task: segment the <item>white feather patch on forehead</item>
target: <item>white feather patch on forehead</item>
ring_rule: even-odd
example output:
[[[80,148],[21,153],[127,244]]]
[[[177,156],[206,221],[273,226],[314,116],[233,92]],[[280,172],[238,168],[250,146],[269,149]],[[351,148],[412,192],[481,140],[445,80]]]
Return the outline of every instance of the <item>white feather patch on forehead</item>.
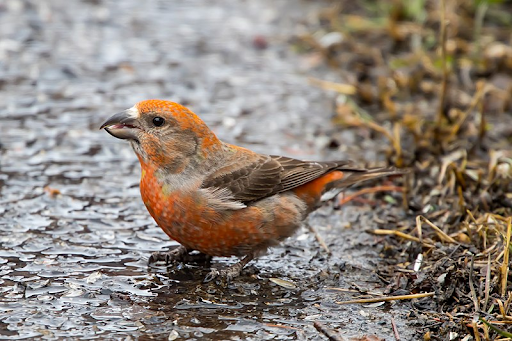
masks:
[[[138,108],[135,106],[133,106],[125,111],[130,117],[135,119],[139,118],[140,114]]]

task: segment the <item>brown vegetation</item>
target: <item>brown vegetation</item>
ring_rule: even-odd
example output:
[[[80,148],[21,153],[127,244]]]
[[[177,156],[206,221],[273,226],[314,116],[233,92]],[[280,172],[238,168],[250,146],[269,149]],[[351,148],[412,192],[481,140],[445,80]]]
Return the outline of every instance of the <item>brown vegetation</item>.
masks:
[[[344,82],[330,82],[313,79],[312,84],[338,92],[334,123],[344,128],[360,129],[362,135],[389,140],[389,148],[385,152],[390,163],[412,169],[404,188],[404,205],[408,215],[380,222],[381,228],[374,233],[386,236],[382,255],[390,267],[380,273],[380,278],[387,283],[391,292],[435,292],[434,297],[426,297],[413,302],[411,317],[424,334],[424,339],[451,339],[456,333],[460,339],[491,340],[500,336],[511,337],[506,332],[512,322],[512,284],[509,280],[509,261],[512,214],[512,37],[512,6],[500,1],[457,1],[396,0],[392,1],[338,1],[319,15],[318,20],[310,32],[299,37],[296,45],[302,52],[320,56]]]

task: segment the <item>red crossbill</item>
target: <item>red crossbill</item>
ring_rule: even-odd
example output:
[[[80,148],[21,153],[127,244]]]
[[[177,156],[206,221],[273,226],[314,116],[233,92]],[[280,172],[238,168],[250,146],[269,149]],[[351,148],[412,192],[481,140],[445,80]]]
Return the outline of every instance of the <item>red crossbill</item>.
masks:
[[[210,279],[220,275],[230,279],[239,275],[243,267],[254,258],[293,234],[309,214],[319,206],[323,193],[335,191],[339,192],[353,184],[383,176],[403,173],[393,168],[362,169],[347,161],[314,162],[297,160],[289,157],[259,154],[245,148],[222,142],[196,114],[180,104],[161,100],[148,100],[137,103],[134,107],[110,117],[100,127],[115,137],[129,140],[140,162],[142,171],[140,186],[141,196],[147,209],[156,222],[169,237],[182,245],[166,254],[152,254],[149,263],[163,259],[168,263],[181,259],[194,249],[209,256],[233,256],[242,257],[239,262],[223,270],[214,270],[206,277]]]

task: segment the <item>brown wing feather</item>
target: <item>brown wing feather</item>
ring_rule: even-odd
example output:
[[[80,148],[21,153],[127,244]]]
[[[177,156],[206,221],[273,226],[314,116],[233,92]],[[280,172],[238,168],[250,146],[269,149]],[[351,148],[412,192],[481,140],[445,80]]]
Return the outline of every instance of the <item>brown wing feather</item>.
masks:
[[[350,168],[350,162],[345,161],[323,162],[303,161],[282,156],[259,155],[251,162],[242,167],[238,166],[245,162],[241,162],[234,164],[226,165],[211,175],[203,182],[202,187],[205,188],[213,187],[229,189],[233,195],[233,199],[246,203],[264,198],[274,194],[290,190],[313,180],[334,169],[342,169],[346,167],[351,170],[357,171],[357,169]]]
[[[351,161],[337,161],[325,162],[303,161],[282,156],[270,156],[275,160],[280,163],[283,168],[283,173],[281,174],[282,182],[282,188],[280,192],[293,189],[316,179],[330,171],[335,169],[339,169],[351,165]]]
[[[226,165],[211,175],[203,182],[202,187],[205,188],[211,187],[226,188],[232,192],[234,200],[238,200],[244,202],[254,201],[276,193],[281,187],[281,180],[280,176],[282,169],[280,164],[268,156],[262,155],[242,167],[238,166],[244,162],[234,164]]]

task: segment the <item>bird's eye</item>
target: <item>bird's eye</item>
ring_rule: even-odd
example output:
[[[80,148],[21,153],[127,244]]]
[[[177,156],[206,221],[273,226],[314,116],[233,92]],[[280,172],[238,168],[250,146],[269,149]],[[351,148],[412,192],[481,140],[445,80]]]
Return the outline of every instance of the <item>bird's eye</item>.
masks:
[[[152,122],[154,125],[154,126],[158,127],[162,126],[165,122],[165,119],[161,117],[157,117],[159,116],[153,118]]]

